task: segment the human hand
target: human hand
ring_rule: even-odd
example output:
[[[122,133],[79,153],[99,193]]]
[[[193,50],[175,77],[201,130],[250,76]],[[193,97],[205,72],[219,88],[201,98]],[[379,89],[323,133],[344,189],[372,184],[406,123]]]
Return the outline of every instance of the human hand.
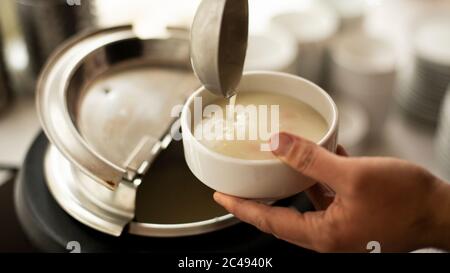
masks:
[[[338,150],[338,155],[332,153],[311,142],[287,133],[280,133],[278,148],[272,152],[284,162],[301,173],[320,182],[308,190],[308,195],[318,211],[302,213],[290,208],[273,207],[249,200],[245,200],[219,193],[214,194],[215,200],[238,218],[257,227],[264,232],[270,233],[279,238],[300,246],[322,252],[367,252],[366,247],[369,241],[378,241],[381,245],[381,250],[386,252],[409,251],[425,247],[436,247],[450,249],[450,220],[450,187],[424,169],[405,161],[389,158],[349,158],[341,146]],[[321,185],[325,185],[334,190],[332,194]]]

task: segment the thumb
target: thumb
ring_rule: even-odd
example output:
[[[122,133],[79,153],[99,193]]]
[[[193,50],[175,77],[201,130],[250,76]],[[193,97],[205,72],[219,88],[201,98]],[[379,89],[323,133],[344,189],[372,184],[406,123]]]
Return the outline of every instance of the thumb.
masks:
[[[272,153],[282,161],[299,172],[319,182],[321,182],[331,186],[335,190],[341,187],[347,175],[347,171],[351,167],[343,156],[341,157],[334,154],[312,142],[297,136],[283,132],[272,137],[271,141]]]

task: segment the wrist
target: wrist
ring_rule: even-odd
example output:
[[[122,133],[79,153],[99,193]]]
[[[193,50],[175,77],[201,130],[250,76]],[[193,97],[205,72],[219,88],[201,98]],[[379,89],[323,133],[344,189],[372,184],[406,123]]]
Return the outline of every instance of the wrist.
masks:
[[[442,181],[437,181],[435,188],[432,195],[430,197],[430,202],[431,226],[431,230],[429,231],[430,239],[430,246],[446,250],[450,250],[450,184],[446,183]]]

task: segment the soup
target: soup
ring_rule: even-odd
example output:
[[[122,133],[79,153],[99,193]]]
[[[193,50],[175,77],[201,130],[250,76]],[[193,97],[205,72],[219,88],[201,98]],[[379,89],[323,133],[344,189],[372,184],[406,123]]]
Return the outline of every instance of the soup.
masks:
[[[327,133],[329,126],[323,116],[310,106],[300,101],[287,96],[262,92],[244,92],[239,94],[231,101],[223,98],[214,101],[209,105],[216,107],[216,112],[207,111],[203,112],[204,119],[194,128],[194,135],[204,146],[220,154],[235,158],[250,160],[266,160],[275,158],[270,150],[264,149],[270,141],[270,136],[279,132],[288,132],[305,138],[314,142],[319,142]]]

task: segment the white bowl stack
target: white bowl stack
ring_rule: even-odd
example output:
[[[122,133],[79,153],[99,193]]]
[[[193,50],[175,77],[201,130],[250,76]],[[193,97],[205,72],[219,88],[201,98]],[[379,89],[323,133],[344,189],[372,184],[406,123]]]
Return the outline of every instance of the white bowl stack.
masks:
[[[368,9],[368,0],[324,0],[322,1],[330,6],[336,11],[339,16],[340,20],[340,31],[343,32],[357,30],[363,28],[364,19]]]
[[[298,57],[297,46],[296,41],[287,32],[280,28],[274,27],[270,27],[261,32],[252,33],[249,35],[247,52],[244,69],[246,71],[254,71],[259,70],[285,72],[294,74],[296,73]]]
[[[408,76],[407,82],[399,91],[397,95],[397,101],[404,111],[416,120],[433,125],[437,123],[440,111],[440,107],[450,80],[450,15],[446,16],[439,16],[429,17],[420,23],[414,35],[414,46],[415,54],[414,58],[415,62],[414,68]]]
[[[368,145],[368,141],[370,125],[369,117],[367,112],[359,103],[338,98],[336,101],[339,113],[339,142],[347,151],[352,156],[360,156],[365,155],[366,149]]]
[[[328,6],[320,3],[315,3],[301,10],[297,10],[286,12],[286,11],[279,13],[272,17],[271,22],[272,26],[280,27],[290,33],[295,39],[297,43],[299,57],[298,62],[297,74],[300,76],[317,83],[321,82],[325,58],[326,48],[328,44],[335,36],[339,27],[339,19],[335,11]]]
[[[391,103],[397,75],[397,62],[394,50],[391,46],[389,42],[377,37],[373,37],[363,32],[356,31],[343,34],[333,42],[330,49],[329,86],[330,91],[343,99],[359,103],[369,115],[370,124],[369,133],[369,138],[377,138],[383,130],[388,110]]]
[[[450,179],[450,84],[449,86],[441,110],[438,128],[435,145],[437,158],[445,174],[447,179]]]

